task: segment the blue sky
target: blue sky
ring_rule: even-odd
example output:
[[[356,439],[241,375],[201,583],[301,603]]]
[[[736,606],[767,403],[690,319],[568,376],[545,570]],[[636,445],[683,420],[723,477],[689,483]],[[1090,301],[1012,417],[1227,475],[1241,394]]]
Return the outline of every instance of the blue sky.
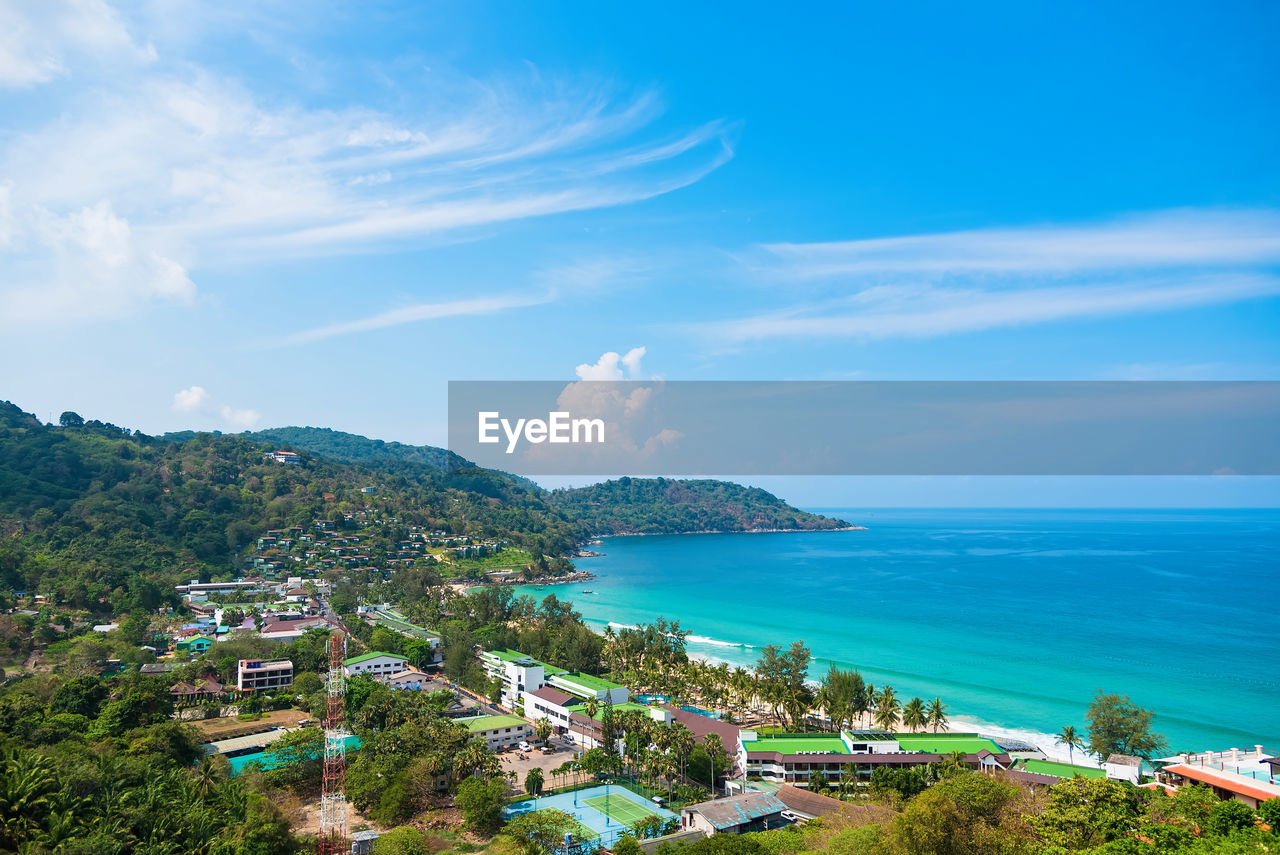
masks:
[[[1063,4],[836,4],[783,14],[776,4],[363,3],[21,2],[0,9],[0,332],[6,340],[3,396],[45,418],[67,409],[152,432],[312,423],[405,442],[443,443],[447,380],[631,376],[703,379],[1280,379],[1280,61],[1274,49],[1280,9],[1267,3]],[[774,485],[798,501],[919,503],[938,486],[795,485]],[[1002,488],[951,484],[940,490],[984,504],[1038,501]],[[1208,490],[1226,502],[1275,503],[1276,488],[1261,481]],[[1139,505],[1169,494],[1167,484],[1130,486]],[[1040,495],[1050,504],[1097,492],[1074,486]],[[625,367],[605,355],[635,353]]]

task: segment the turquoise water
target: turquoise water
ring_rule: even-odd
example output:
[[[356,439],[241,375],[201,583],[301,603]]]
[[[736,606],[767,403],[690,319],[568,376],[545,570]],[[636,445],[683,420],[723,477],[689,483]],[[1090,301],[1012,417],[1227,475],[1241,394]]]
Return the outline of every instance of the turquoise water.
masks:
[[[230,774],[234,776],[241,773],[250,763],[259,763],[264,771],[268,771],[278,765],[269,758],[265,752],[256,752],[227,758],[230,765]],[[351,735],[344,738],[344,744],[348,753],[355,751],[360,747],[361,742],[358,736]]]
[[[689,652],[749,666],[763,645],[803,639],[816,656],[812,676],[820,676],[831,662],[857,667],[875,685],[892,684],[905,698],[940,696],[963,722],[1052,745],[1043,735],[1083,724],[1085,710],[1096,689],[1124,694],[1157,713],[1156,725],[1176,751],[1280,744],[1280,511],[912,510],[896,511],[824,510],[867,527],[868,531],[631,537],[606,539],[605,556],[577,562],[599,575],[585,596],[577,585],[521,588],[539,598],[551,592],[571,601],[593,625],[632,624],[666,615],[691,631]]]

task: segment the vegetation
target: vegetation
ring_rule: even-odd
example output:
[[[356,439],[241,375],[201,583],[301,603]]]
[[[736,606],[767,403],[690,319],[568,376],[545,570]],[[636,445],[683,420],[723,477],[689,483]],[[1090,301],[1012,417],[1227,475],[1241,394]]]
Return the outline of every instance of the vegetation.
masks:
[[[1132,703],[1128,697],[1098,691],[1090,705],[1086,714],[1089,725],[1089,751],[1103,760],[1112,754],[1120,754],[1152,759],[1167,750],[1165,740],[1153,730],[1153,713]]]
[[[582,488],[556,490],[549,494],[549,502],[580,523],[593,535],[671,533],[701,531],[803,530],[827,530],[848,527],[847,522],[797,510],[764,490],[714,480],[636,479],[626,477]]]

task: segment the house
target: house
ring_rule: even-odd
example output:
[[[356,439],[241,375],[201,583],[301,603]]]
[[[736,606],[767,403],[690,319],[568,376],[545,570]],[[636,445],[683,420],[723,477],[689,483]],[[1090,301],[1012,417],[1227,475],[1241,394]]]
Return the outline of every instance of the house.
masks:
[[[526,720],[514,715],[482,715],[456,719],[457,723],[465,725],[473,738],[478,737],[483,738],[490,749],[495,750],[517,746],[522,741],[526,741],[532,736],[532,727]]]
[[[681,810],[681,826],[685,829],[697,830],[708,836],[718,833],[738,834],[778,828],[788,824],[781,814],[788,808],[776,795],[759,792],[749,792],[722,799],[687,806]]]
[[[223,693],[225,687],[214,677],[205,677],[194,684],[181,681],[171,687],[170,692],[176,702],[196,702],[214,698]]]
[[[361,675],[368,675],[385,683],[387,678],[395,674],[408,670],[408,660],[404,657],[382,652],[375,651],[344,660],[344,671],[347,677],[353,677]]]
[[[1118,781],[1126,781],[1135,785],[1140,784],[1142,762],[1141,758],[1118,754],[1110,754],[1106,760],[1104,767],[1106,778]]]
[[[238,661],[237,672],[237,688],[241,691],[255,691],[287,688],[292,685],[294,674],[293,663],[289,660],[264,661],[260,659],[243,659]]]
[[[300,455],[294,452],[279,450],[264,454],[265,457],[279,463],[293,465],[297,465],[301,463],[301,459]]]
[[[185,652],[191,655],[200,655],[208,651],[214,640],[206,636],[197,635],[190,638],[177,640],[175,647],[177,652]]]
[[[301,617],[294,619],[282,619],[278,616],[266,621],[259,631],[260,637],[269,639],[287,641],[295,640],[311,629],[327,629],[332,626],[327,619],[318,617],[309,618]]]
[[[150,675],[162,675],[170,672],[179,667],[176,663],[153,663],[140,666],[139,670],[141,674]]]

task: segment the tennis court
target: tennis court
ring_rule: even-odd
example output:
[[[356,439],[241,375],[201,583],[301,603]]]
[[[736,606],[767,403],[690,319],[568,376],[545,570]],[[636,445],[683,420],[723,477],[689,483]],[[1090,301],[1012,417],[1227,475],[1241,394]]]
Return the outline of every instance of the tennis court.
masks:
[[[588,799],[585,804],[604,814],[612,821],[631,828],[637,822],[649,816],[655,815],[653,811],[624,797],[619,798],[611,794]]]

